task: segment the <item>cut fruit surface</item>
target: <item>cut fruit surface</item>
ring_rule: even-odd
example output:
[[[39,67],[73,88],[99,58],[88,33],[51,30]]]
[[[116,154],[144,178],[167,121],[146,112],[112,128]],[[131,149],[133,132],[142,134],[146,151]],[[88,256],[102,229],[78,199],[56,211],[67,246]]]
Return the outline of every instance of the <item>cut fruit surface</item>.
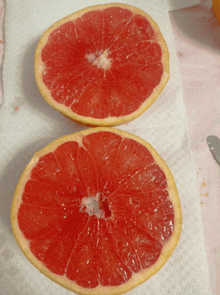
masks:
[[[78,123],[96,126],[111,126],[120,124],[134,119],[143,113],[156,99],[163,89],[169,78],[169,55],[167,46],[158,26],[150,16],[138,8],[126,4],[112,3],[89,7],[74,13],[59,21],[45,31],[40,40],[35,53],[35,74],[36,82],[42,95],[51,106]]]
[[[140,138],[129,133],[112,128],[99,127],[86,130],[59,138],[35,154],[24,171],[17,186],[12,205],[11,218],[13,233],[18,244],[25,255],[41,272],[62,286],[79,294],[122,294],[147,280],[163,266],[172,253],[178,242],[181,230],[181,209],[177,189],[172,175],[168,167],[151,145]]]

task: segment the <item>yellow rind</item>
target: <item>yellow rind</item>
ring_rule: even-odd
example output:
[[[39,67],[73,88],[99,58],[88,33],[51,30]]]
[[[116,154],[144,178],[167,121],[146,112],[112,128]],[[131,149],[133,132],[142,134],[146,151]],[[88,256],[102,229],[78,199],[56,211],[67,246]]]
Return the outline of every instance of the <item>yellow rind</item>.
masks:
[[[144,282],[159,271],[169,258],[174,250],[179,240],[181,232],[182,220],[181,206],[176,185],[172,173],[164,161],[151,145],[141,138],[137,136],[124,131],[108,127],[97,127],[88,129],[64,136],[54,141],[39,151],[34,154],[32,159],[26,167],[19,180],[14,196],[11,208],[11,222],[13,234],[20,248],[29,261],[42,273],[55,282],[67,289],[81,295],[117,295],[125,293]],[[159,258],[154,265],[147,269],[143,270],[138,273],[134,273],[130,280],[120,286],[98,287],[91,289],[82,288],[64,276],[57,275],[48,270],[41,262],[39,262],[29,249],[29,243],[23,235],[18,226],[17,215],[21,201],[23,191],[25,184],[29,178],[31,170],[37,162],[39,158],[48,153],[53,151],[60,145],[65,142],[74,140],[81,144],[82,142],[82,137],[92,133],[99,132],[101,131],[109,131],[124,137],[133,139],[146,147],[150,151],[156,162],[164,172],[167,180],[168,186],[169,197],[173,205],[174,213],[174,230],[170,239],[164,247]]]
[[[220,26],[220,1],[218,0],[212,0],[212,4],[214,12]]]
[[[76,122],[82,125],[93,126],[113,126],[123,124],[127,122],[131,121],[143,114],[153,103],[158,97],[163,90],[169,79],[169,53],[167,45],[159,28],[157,24],[147,13],[136,7],[127,4],[119,3],[111,3],[107,4],[101,4],[88,7],[69,15],[55,23],[45,31],[40,40],[37,46],[35,53],[34,69],[35,73],[35,77],[36,83],[42,95],[49,105],[67,117]],[[44,67],[43,63],[41,59],[41,53],[43,48],[47,42],[49,36],[51,32],[64,23],[71,20],[72,21],[89,11],[97,10],[101,10],[109,7],[113,7],[117,6],[128,9],[135,13],[142,15],[147,18],[150,23],[154,29],[157,33],[157,39],[158,43],[161,47],[162,51],[162,61],[164,72],[160,82],[153,92],[139,108],[134,112],[128,115],[117,117],[112,117],[101,119],[94,118],[90,117],[82,116],[75,113],[68,107],[57,102],[52,98],[50,92],[43,82],[42,77],[42,72]]]

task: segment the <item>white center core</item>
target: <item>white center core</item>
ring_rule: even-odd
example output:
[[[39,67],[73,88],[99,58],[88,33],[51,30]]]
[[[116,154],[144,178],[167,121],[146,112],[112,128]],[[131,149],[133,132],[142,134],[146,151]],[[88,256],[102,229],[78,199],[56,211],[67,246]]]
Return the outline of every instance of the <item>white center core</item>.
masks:
[[[83,211],[87,212],[90,216],[93,215],[95,215],[102,218],[103,212],[99,207],[99,203],[98,199],[99,197],[98,195],[95,197],[84,197],[82,200],[82,207]]]
[[[111,66],[111,58],[108,57],[108,53],[106,49],[104,52],[101,52],[86,54],[86,59],[90,62],[92,62],[92,64],[97,66],[97,67],[102,69],[105,70],[109,69]]]

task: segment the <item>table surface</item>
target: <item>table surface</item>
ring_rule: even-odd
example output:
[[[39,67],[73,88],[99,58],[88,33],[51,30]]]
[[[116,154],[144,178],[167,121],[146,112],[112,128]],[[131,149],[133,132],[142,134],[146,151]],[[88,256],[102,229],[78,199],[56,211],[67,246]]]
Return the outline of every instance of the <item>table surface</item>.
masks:
[[[214,15],[211,5],[211,0],[201,0],[201,4],[199,5],[169,13],[176,46],[183,86],[184,96],[188,118],[188,132],[190,137],[193,154],[197,169],[197,174],[199,186],[202,218],[204,231],[204,239],[210,276],[211,287],[213,294],[220,295],[220,280],[216,279],[220,277],[220,218],[220,198],[217,197],[220,190],[220,168],[215,161],[211,154],[207,145],[206,139],[208,135],[216,135],[220,137],[220,101],[219,97],[220,91],[220,28]],[[2,20],[0,31],[0,63],[3,59],[4,49],[3,33],[4,5],[3,0],[0,0],[0,19]],[[0,85],[0,105],[2,100],[1,83]]]

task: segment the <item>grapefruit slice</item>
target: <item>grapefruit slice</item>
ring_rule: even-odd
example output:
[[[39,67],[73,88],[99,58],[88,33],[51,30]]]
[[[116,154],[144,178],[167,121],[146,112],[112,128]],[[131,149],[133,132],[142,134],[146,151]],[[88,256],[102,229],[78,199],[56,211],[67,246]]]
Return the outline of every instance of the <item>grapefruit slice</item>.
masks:
[[[40,40],[35,52],[35,74],[36,82],[42,95],[51,106],[73,120],[83,125],[98,126],[114,126],[134,119],[142,114],[157,98],[163,89],[169,78],[169,55],[167,46],[158,26],[150,16],[138,8],[126,4],[112,3],[89,7],[74,13],[57,22],[45,31]]]
[[[13,233],[18,244],[25,255],[35,267],[48,277],[64,287],[79,294],[122,294],[147,280],[163,266],[172,253],[178,242],[181,230],[181,209],[177,189],[172,175],[168,167],[151,145],[135,135],[109,127],[97,127],[62,137],[53,142],[35,154],[24,171],[17,186],[12,205],[11,218]]]

